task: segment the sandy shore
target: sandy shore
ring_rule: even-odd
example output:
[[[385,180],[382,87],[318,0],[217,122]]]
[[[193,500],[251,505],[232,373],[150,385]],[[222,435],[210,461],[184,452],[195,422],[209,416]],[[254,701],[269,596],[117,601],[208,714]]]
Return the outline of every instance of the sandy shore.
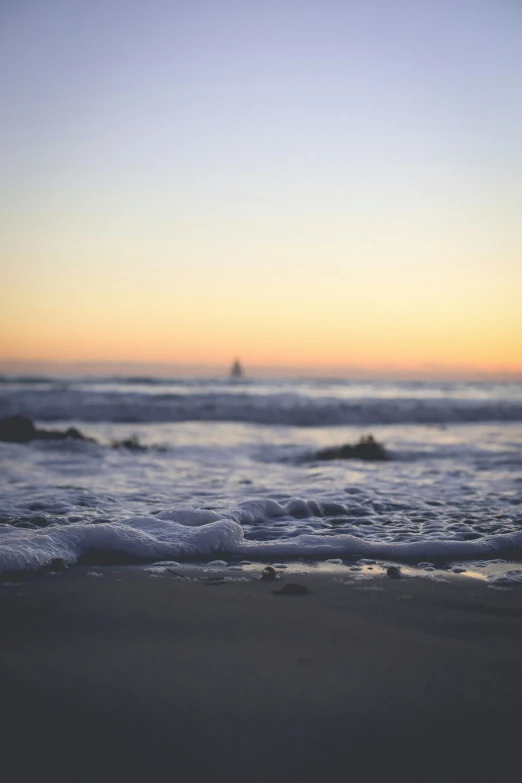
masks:
[[[75,568],[61,574],[28,578],[0,586],[0,684],[2,697],[1,764],[7,780],[20,781],[49,773],[52,779],[149,779],[158,774],[177,781],[312,781],[363,774],[365,780],[484,780],[520,772],[519,739],[522,722],[522,589],[495,590],[476,580],[457,578],[446,584],[414,579],[376,579],[369,582],[348,582],[333,574],[288,575],[273,583],[237,575],[239,581],[215,583],[168,574],[154,578],[142,568],[114,567],[101,569]],[[292,596],[273,593],[292,580],[308,587],[310,593]]]

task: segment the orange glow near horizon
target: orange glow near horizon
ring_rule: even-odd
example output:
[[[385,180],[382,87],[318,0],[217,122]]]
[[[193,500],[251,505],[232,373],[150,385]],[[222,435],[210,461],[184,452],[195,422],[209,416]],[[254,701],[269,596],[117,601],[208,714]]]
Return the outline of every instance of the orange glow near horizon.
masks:
[[[141,274],[135,282],[125,279],[119,287],[93,277],[89,286],[84,279],[77,286],[40,282],[33,288],[18,280],[18,294],[4,302],[0,315],[1,350],[0,365],[12,362],[120,362],[150,364],[199,364],[227,366],[236,355],[248,366],[310,367],[322,372],[329,368],[356,367],[360,373],[391,375],[404,374],[450,375],[465,372],[484,374],[522,374],[521,348],[522,334],[515,287],[495,299],[494,280],[488,287],[488,296],[468,285],[469,295],[463,297],[456,287],[442,293],[411,280],[409,289],[404,279],[373,286],[372,297],[365,296],[366,279],[347,287],[320,279],[301,280],[292,288],[273,290],[271,274],[263,281],[261,274],[248,291],[247,281],[227,291],[231,276],[198,290],[179,282],[177,286],[152,286],[143,294]]]
[[[478,11],[448,0],[435,3],[358,3],[310,4],[304,14],[299,3],[264,3],[253,13],[246,3],[226,9],[203,0],[182,8],[176,3],[133,4],[123,28],[117,4],[101,16],[87,5],[79,17],[62,15],[59,4],[36,3],[22,13],[7,14],[0,61],[9,77],[0,86],[6,111],[0,134],[3,179],[0,199],[0,366],[81,362],[228,366],[236,355],[248,368],[277,367],[396,376],[520,375],[522,371],[522,243],[520,208],[522,106],[512,99],[520,89],[522,69],[518,11],[507,4],[487,3]]]

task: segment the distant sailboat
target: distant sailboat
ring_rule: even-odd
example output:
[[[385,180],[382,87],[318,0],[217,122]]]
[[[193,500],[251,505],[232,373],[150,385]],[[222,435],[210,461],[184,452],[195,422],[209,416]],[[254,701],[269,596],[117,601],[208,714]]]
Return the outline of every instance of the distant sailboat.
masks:
[[[244,377],[243,369],[238,359],[236,359],[233,363],[230,374],[230,377],[234,379],[239,379]]]

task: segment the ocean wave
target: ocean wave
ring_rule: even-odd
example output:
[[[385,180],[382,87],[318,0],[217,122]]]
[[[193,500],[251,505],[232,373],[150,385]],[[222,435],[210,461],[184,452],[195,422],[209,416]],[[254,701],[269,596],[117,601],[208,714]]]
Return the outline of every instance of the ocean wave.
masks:
[[[274,501],[253,501],[226,512],[189,508],[175,508],[153,516],[138,516],[115,522],[52,524],[43,529],[22,529],[9,525],[0,527],[0,573],[39,570],[50,566],[58,560],[69,566],[82,561],[92,563],[123,562],[153,562],[159,560],[190,560],[220,557],[266,560],[307,558],[322,560],[337,558],[367,557],[407,562],[473,560],[499,557],[522,558],[522,531],[486,536],[473,540],[464,540],[448,535],[443,537],[415,536],[406,541],[362,538],[347,532],[304,533],[291,537],[258,541],[246,539],[242,524],[252,524],[290,514],[322,514],[342,513],[341,503],[337,508],[324,508],[318,503],[299,501],[300,507],[283,506]]]
[[[10,390],[6,388],[0,395],[0,417],[22,414],[38,421],[61,421],[131,423],[148,423],[200,421],[243,422],[272,425],[305,426],[370,425],[411,423],[416,424],[438,424],[522,421],[522,402],[516,399],[430,398],[409,397],[344,399],[293,393],[256,394],[238,390],[231,392],[181,394],[169,393],[151,395],[132,392],[110,392],[72,389]]]

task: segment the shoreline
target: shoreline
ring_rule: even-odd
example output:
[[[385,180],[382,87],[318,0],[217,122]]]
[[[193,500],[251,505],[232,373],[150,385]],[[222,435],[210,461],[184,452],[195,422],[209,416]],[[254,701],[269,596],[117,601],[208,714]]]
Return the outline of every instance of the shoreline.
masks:
[[[110,574],[116,569],[128,574],[143,571],[152,576],[168,576],[169,569],[175,569],[179,575],[196,580],[206,578],[210,575],[231,580],[260,578],[266,566],[276,569],[278,579],[294,576],[337,578],[358,582],[369,580],[380,580],[386,577],[389,568],[396,569],[403,580],[416,579],[457,584],[464,580],[478,581],[491,587],[515,588],[522,583],[522,562],[518,559],[491,558],[482,560],[458,561],[449,563],[433,562],[414,562],[402,560],[356,557],[348,558],[334,557],[322,560],[312,558],[247,560],[238,555],[234,556],[216,553],[215,559],[201,558],[174,560],[150,560],[122,557],[99,558],[86,556],[70,566],[61,558],[56,558],[46,565],[38,569],[23,569],[0,572],[0,586],[70,572],[81,574],[98,572]]]
[[[56,779],[104,774],[131,778],[166,773],[187,782],[209,776],[215,781],[312,781],[330,776],[364,775],[365,780],[477,780],[517,769],[522,695],[522,590],[492,588],[482,581],[454,574],[446,582],[411,578],[342,579],[336,570],[289,570],[272,582],[259,579],[260,570],[248,574],[208,565],[187,567],[183,576],[168,572],[152,576],[145,566],[78,566],[53,575],[25,577],[0,586],[0,684],[3,696],[2,756],[19,781],[48,769]],[[309,590],[301,595],[274,593],[285,584],[297,582]]]

